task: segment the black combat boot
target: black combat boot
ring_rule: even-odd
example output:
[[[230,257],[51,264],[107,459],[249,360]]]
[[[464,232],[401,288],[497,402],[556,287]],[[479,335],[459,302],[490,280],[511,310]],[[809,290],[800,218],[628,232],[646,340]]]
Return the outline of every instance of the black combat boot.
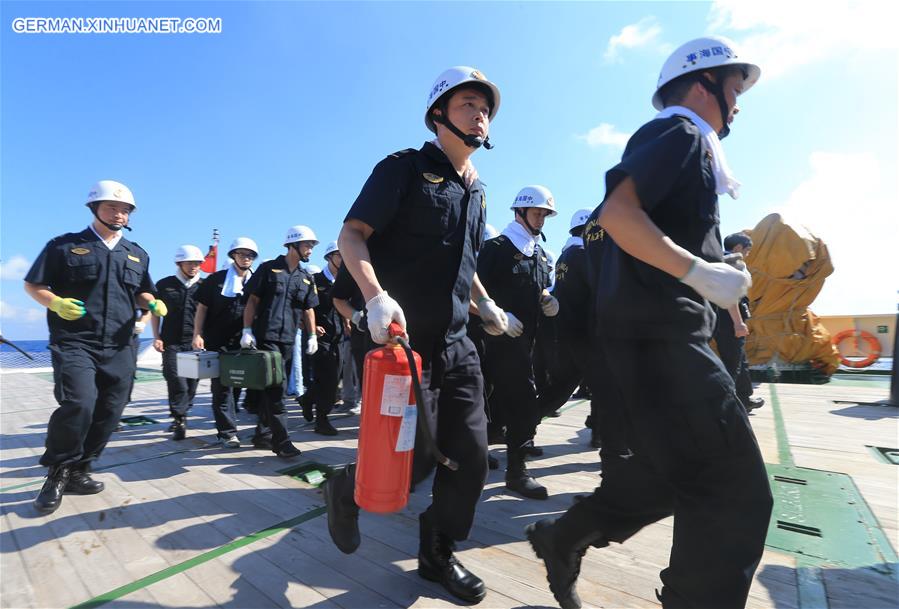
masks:
[[[171,426],[172,434],[173,432],[172,439],[175,441],[180,441],[186,439],[186,421],[184,417],[176,416]]]
[[[359,508],[354,499],[355,481],[355,464],[350,464],[328,477],[321,487],[327,510],[328,529],[332,540],[339,549],[346,554],[350,554],[356,551],[361,542],[358,524]]]
[[[506,488],[518,493],[527,498],[543,500],[548,499],[548,493],[547,489],[536,481],[529,473],[524,462],[524,453],[514,450],[507,450]]]
[[[338,435],[337,429],[331,424],[327,415],[317,411],[316,416],[316,420],[314,428],[314,433],[327,436],[334,436]]]
[[[312,397],[307,391],[297,398],[297,403],[301,406],[304,419],[309,422],[313,422],[314,417]]]
[[[523,445],[521,451],[527,456],[538,457],[544,455],[544,449],[535,445],[533,439],[531,439]]]
[[[50,514],[57,510],[61,503],[63,493],[69,480],[71,469],[71,465],[50,466],[47,478],[40,492],[33,503],[36,510],[43,514]]]
[[[601,534],[586,525],[574,526],[569,521],[575,521],[567,514],[555,521],[541,520],[528,526],[525,530],[528,539],[534,551],[544,562],[551,591],[562,609],[580,609],[581,602],[576,590],[576,582],[579,574],[582,557],[589,546],[602,547],[608,544]]]
[[[420,514],[420,541],[418,561],[418,573],[422,578],[439,583],[452,595],[468,603],[478,603],[484,598],[486,591],[483,581],[464,567],[453,554],[455,547],[454,540],[437,530],[431,523],[427,512]]]
[[[83,463],[71,467],[69,478],[64,490],[65,494],[75,494],[84,495],[95,494],[103,491],[105,487],[104,483],[93,479],[90,475],[90,463]]]

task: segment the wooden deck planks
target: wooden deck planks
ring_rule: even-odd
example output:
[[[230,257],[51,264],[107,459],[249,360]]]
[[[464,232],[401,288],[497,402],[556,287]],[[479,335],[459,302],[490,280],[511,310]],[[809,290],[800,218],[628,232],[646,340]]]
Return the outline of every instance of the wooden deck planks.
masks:
[[[1,569],[0,604],[4,607],[65,607],[127,584],[323,505],[319,491],[275,471],[308,460],[334,464],[354,460],[358,417],[334,417],[341,434],[333,439],[315,435],[295,411],[290,416],[291,437],[304,453],[291,463],[248,447],[232,452],[215,446],[207,396],[201,394],[193,407],[188,441],[171,442],[163,424],[115,433],[101,464],[122,464],[98,475],[107,485],[106,492],[91,497],[67,497],[57,514],[39,519],[29,510],[37,485],[0,494]],[[122,597],[107,606],[250,607],[457,607],[440,586],[417,577],[418,513],[429,503],[428,480],[412,495],[409,508],[390,516],[361,515],[363,542],[358,552],[346,557],[330,544],[324,514],[228,552]],[[490,592],[480,607],[555,606],[542,566],[524,539],[523,526],[539,518],[557,516],[569,506],[575,493],[589,493],[599,483],[601,467],[582,427],[589,405],[582,401],[539,427],[537,443],[545,449],[545,457],[529,461],[529,469],[549,487],[551,496],[547,502],[526,501],[505,492],[502,470],[491,472],[470,540],[459,544],[457,555],[467,566],[484,577]],[[896,539],[897,467],[874,462],[863,444],[894,446],[889,440],[899,437],[897,413],[880,407],[834,404],[834,400],[875,401],[884,397],[882,387],[775,386],[796,465],[850,473],[890,538]],[[644,529],[625,544],[587,552],[578,586],[586,606],[657,607],[658,572],[666,565],[670,548],[671,518]],[[52,384],[32,376],[17,386],[20,375],[4,375],[0,429],[4,435],[0,466],[4,487],[43,476],[35,461],[42,451],[43,434],[52,406]],[[747,602],[750,608],[799,606],[794,558],[767,550]],[[825,570],[825,581],[832,607],[840,606],[852,591],[859,607],[872,607],[896,594],[876,576]],[[767,462],[777,463],[778,451],[769,385],[762,385],[755,392],[769,403],[749,417]],[[168,424],[164,382],[137,383],[127,414],[146,414]],[[241,412],[241,437],[249,436],[254,418]],[[493,448],[503,467],[505,450]],[[47,573],[53,573],[53,585],[46,585]]]

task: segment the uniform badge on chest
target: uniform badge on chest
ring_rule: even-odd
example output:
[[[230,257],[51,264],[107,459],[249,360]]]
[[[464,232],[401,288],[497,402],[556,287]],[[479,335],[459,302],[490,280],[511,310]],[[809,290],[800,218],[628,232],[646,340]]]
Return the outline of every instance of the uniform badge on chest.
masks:
[[[84,255],[89,254],[91,250],[86,248],[78,247],[74,248],[73,247],[70,251],[74,254],[79,255]]]
[[[422,175],[425,180],[431,183],[436,184],[442,183],[445,179],[443,177],[429,172],[424,172]]]

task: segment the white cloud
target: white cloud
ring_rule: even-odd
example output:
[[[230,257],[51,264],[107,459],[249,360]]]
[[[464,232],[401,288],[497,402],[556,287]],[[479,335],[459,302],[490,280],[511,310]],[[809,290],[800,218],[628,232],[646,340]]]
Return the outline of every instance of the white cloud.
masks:
[[[623,149],[632,134],[617,131],[613,125],[606,123],[601,123],[600,125],[592,129],[587,133],[583,135],[577,135],[578,139],[584,139],[590,147],[595,148],[605,146],[610,146],[619,149]]]
[[[26,258],[20,255],[15,255],[7,261],[0,263],[0,279],[5,280],[22,280],[32,264]]]
[[[737,38],[743,57],[761,66],[764,78],[777,77],[810,63],[863,50],[899,49],[899,40],[894,31],[895,21],[888,8],[891,4],[871,1],[832,0],[824,5],[803,0],[780,1],[768,0],[715,0],[708,16],[708,31]]]
[[[0,319],[5,320],[31,323],[44,320],[46,313],[45,309],[34,307],[16,307],[0,300]]]
[[[632,49],[648,45],[655,42],[662,30],[654,16],[648,16],[635,23],[623,27],[619,33],[610,38],[603,56],[604,62],[609,63],[619,61],[619,53],[621,49]]]
[[[825,282],[823,289],[811,307],[816,314],[856,314],[889,313],[895,311],[899,273],[895,259],[896,230],[899,225],[899,194],[895,183],[885,179],[893,173],[882,166],[876,157],[868,153],[836,153],[819,151],[812,153],[809,159],[812,174],[795,189],[777,209],[789,221],[800,221],[810,232],[824,240],[829,250],[835,271]]]

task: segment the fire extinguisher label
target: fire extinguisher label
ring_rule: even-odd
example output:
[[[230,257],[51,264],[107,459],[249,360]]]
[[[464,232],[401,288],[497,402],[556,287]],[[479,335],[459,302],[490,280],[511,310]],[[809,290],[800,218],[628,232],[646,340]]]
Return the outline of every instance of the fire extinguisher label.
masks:
[[[385,375],[383,385],[380,414],[385,416],[404,417],[404,410],[410,401],[411,381],[411,376],[399,375]]]
[[[405,405],[403,413],[403,417],[397,439],[395,452],[404,452],[412,450],[414,448],[417,417],[417,410],[415,405]]]

